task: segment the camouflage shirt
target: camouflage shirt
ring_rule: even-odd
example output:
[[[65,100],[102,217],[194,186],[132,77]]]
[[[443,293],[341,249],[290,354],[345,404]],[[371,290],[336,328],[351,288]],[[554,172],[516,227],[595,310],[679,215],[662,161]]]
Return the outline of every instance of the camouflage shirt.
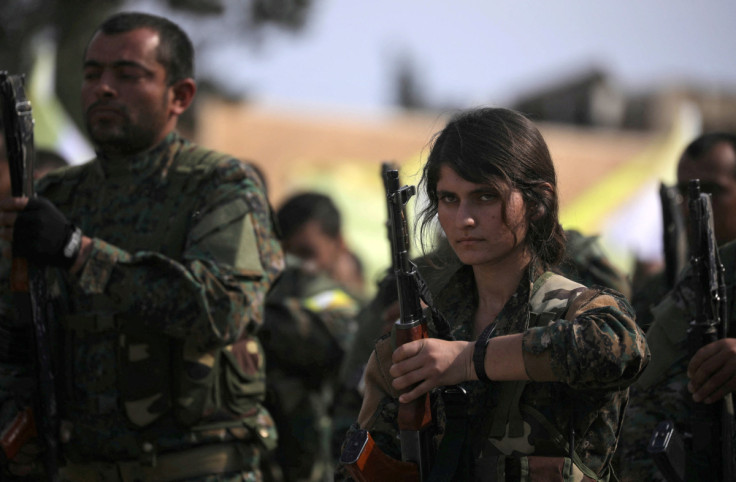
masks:
[[[688,381],[687,370],[689,359],[686,344],[688,326],[695,314],[691,284],[691,270],[687,268],[675,286],[652,310],[653,321],[646,335],[652,352],[652,362],[643,373],[641,379],[631,387],[631,398],[621,436],[621,445],[616,457],[617,470],[624,481],[665,481],[647,450],[647,446],[657,423],[670,419],[681,433],[688,427],[692,412],[691,396],[687,388]],[[736,248],[736,240],[719,247],[719,254],[725,270],[726,298],[728,305],[730,337],[736,337]]]
[[[605,479],[610,475],[610,464],[628,395],[628,387],[637,377],[648,361],[648,351],[643,335],[636,325],[630,305],[621,294],[609,289],[585,289],[567,306],[566,315],[539,326],[529,325],[531,283],[526,278],[495,320],[496,328],[494,336],[523,332],[523,350],[526,368],[530,377],[551,371],[560,382],[529,382],[522,385],[518,407],[531,407],[549,422],[540,429],[548,431],[547,436],[561,435],[566,445],[570,428],[574,429],[575,450],[583,464]],[[543,448],[531,438],[520,446],[502,446],[507,437],[501,436],[501,444],[490,436],[505,384],[518,382],[492,382],[470,381],[462,384],[469,394],[469,434],[476,461],[476,477],[480,480],[498,480],[485,465],[484,458],[500,453],[510,457],[527,455],[566,456],[567,448],[554,443]],[[435,298],[436,306],[451,323],[453,337],[458,340],[472,340],[474,314],[477,304],[475,283],[471,267],[462,266]],[[394,393],[383,398],[377,406],[377,410],[364,427],[369,430],[383,450],[394,457],[400,458],[396,424],[397,404]],[[435,421],[441,433],[444,422],[440,404]],[[540,426],[539,422],[528,418],[523,408],[525,426]],[[430,321],[430,333],[435,331]]]
[[[51,200],[92,242],[91,255],[76,276],[56,269],[50,274],[49,291],[59,325],[58,353],[59,409],[68,442],[61,446],[68,459],[79,461],[135,459],[159,451],[177,450],[206,440],[205,431],[195,436],[188,430],[213,408],[210,397],[218,397],[217,408],[252,422],[268,417],[257,402],[263,395],[263,353],[253,335],[262,323],[266,291],[283,268],[283,256],[272,222],[271,211],[260,180],[250,165],[228,156],[201,149],[172,133],[160,145],[140,155],[116,160],[101,158],[49,174],[38,184],[38,194]],[[227,382],[237,378],[238,395],[231,392],[205,393],[216,386],[213,365],[221,367]],[[188,390],[198,382],[205,387],[193,401]],[[198,158],[202,152],[217,159],[209,164]]]
[[[331,447],[332,410],[340,364],[357,330],[356,316],[360,308],[360,302],[348,293],[345,288],[323,273],[308,273],[295,258],[287,257],[287,268],[267,297],[265,324],[259,334],[266,352],[268,393],[266,405],[276,421],[279,434],[279,445],[276,452],[276,461],[285,475],[285,480],[323,480],[335,469]]]

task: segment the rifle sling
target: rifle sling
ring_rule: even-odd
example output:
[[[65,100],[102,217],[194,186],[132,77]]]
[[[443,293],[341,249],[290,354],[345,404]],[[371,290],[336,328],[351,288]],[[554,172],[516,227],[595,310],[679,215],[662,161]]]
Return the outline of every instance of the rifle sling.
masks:
[[[444,404],[446,421],[444,434],[438,450],[436,459],[428,478],[428,482],[442,482],[454,480],[464,481],[472,479],[473,453],[469,445],[468,416],[467,408],[468,398],[464,391],[455,387],[446,387],[442,392],[442,397]]]
[[[425,280],[424,280],[415,265],[413,268],[413,279],[421,298],[430,309],[435,327],[437,331],[438,338],[446,340],[453,340],[454,338],[451,333],[451,328],[449,323],[444,317],[439,310],[435,308],[433,298]]]

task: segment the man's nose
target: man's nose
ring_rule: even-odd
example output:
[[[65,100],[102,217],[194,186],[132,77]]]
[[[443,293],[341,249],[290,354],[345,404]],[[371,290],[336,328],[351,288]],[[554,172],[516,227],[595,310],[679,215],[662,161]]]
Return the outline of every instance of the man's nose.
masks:
[[[97,83],[95,87],[95,93],[97,97],[114,97],[117,91],[115,85],[115,77],[113,73],[109,71],[106,71],[101,74]]]

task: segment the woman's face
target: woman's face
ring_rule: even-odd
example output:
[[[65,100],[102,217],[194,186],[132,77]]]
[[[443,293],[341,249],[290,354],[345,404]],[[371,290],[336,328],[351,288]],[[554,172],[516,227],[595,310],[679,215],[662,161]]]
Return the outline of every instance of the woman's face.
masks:
[[[465,180],[446,164],[440,167],[440,173],[437,185],[438,209],[438,218],[448,240],[459,258],[466,265],[495,265],[519,262],[524,266],[528,260],[528,255],[522,244],[526,234],[525,205],[521,194],[517,189],[511,192],[506,205],[506,224],[503,219],[501,194],[489,184],[479,184]]]

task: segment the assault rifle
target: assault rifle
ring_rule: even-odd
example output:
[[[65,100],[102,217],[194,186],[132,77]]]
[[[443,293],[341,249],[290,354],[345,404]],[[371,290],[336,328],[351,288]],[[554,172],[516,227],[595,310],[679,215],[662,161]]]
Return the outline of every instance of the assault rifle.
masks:
[[[691,412],[690,420],[684,433],[680,434],[671,421],[664,421],[656,427],[647,450],[652,454],[659,469],[668,481],[702,480],[729,481],[736,477],[732,446],[734,431],[734,414],[732,396],[729,392],[720,402],[711,404],[697,403],[687,396]],[[701,193],[699,180],[690,180],[688,197],[690,261],[693,282],[692,289],[695,296],[695,317],[690,321],[687,333],[688,360],[702,347],[726,336],[728,319],[724,274],[714,234],[712,209],[710,195]]]
[[[387,235],[391,249],[392,269],[394,272],[398,269],[401,255],[399,252],[401,248],[406,251],[406,257],[408,260],[410,249],[410,245],[407,238],[405,246],[400,247],[398,243],[394,242],[395,230],[394,218],[397,213],[395,203],[389,198],[395,190],[400,184],[397,165],[389,161],[384,161],[381,166],[381,176],[383,181],[385,193],[388,200],[387,205],[387,214],[386,221]],[[398,212],[405,221],[407,217],[406,212],[406,204],[402,203],[398,208]]]
[[[367,306],[358,313],[358,331],[355,337],[356,341],[345,356],[345,360],[342,364],[340,378],[347,391],[357,390],[365,367],[365,363],[374,347],[374,341],[381,336],[384,328],[381,318],[383,311],[397,302],[397,293],[393,262],[396,258],[391,238],[390,209],[388,209],[385,225],[391,251],[392,266],[378,284],[378,289],[376,294]],[[388,195],[385,172],[397,169],[394,163],[386,161],[381,164],[380,176],[384,184],[384,195]]]
[[[35,265],[27,260],[13,255],[11,268],[10,286],[13,297],[13,305],[18,316],[18,323],[14,326],[0,326],[6,345],[0,346],[0,357],[12,363],[32,363],[35,374],[35,389],[29,406],[19,412],[8,425],[0,428],[0,446],[6,459],[14,459],[23,445],[30,439],[37,435],[42,443],[44,468],[47,480],[58,481],[58,421],[47,319],[47,302],[44,267]],[[9,74],[3,70],[0,74],[0,107],[11,180],[11,192],[13,197],[31,197],[35,195],[33,182],[34,144],[33,130],[34,124],[30,102],[25,95],[23,76]],[[7,345],[22,345],[13,347]]]
[[[427,480],[432,465],[433,451],[430,398],[428,393],[409,403],[400,403],[398,413],[402,461],[396,460],[383,453],[374,442],[369,432],[364,430],[357,431],[347,442],[340,459],[355,480],[362,481],[418,481]],[[409,199],[415,194],[415,186],[400,186],[397,169],[384,169],[383,173],[388,205],[392,262],[398,293],[400,316],[394,327],[397,347],[410,341],[427,337],[426,322],[421,304],[421,290],[417,282],[416,266],[411,262],[408,252],[410,241],[404,208]]]

